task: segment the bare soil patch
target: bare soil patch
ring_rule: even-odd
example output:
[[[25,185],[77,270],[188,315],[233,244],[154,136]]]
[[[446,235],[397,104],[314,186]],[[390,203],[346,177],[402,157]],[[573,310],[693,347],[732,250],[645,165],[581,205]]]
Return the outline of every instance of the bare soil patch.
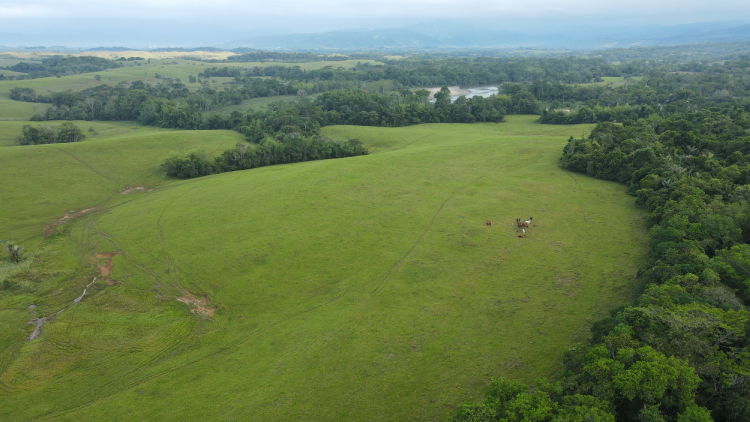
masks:
[[[59,226],[66,223],[70,220],[78,218],[92,211],[96,210],[96,207],[92,207],[75,212],[65,213],[64,215],[54,222],[46,227],[44,231],[44,237],[50,236],[54,231],[55,227]]]
[[[137,190],[146,192],[150,192],[154,190],[152,189],[147,189],[146,187],[142,186],[137,186],[135,187],[131,187],[127,188],[120,192],[121,195],[125,195],[132,192]]]
[[[199,298],[194,295],[190,293],[186,293],[186,294],[180,297],[176,297],[177,300],[188,305],[191,309],[190,311],[193,313],[197,313],[207,317],[213,316],[216,309],[216,306],[210,306],[208,299],[204,296]]]
[[[95,263],[100,274],[101,279],[107,280],[110,285],[112,285],[114,281],[109,278],[113,268],[113,258],[120,253],[114,252],[99,252],[90,258]]]

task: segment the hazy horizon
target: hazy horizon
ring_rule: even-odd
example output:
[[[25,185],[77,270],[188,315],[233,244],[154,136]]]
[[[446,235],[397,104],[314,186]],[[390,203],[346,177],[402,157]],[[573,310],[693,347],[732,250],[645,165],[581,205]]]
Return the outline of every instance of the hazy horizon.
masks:
[[[210,45],[263,35],[302,34],[346,30],[400,28],[417,25],[435,25],[444,22],[487,29],[511,31],[531,35],[579,32],[625,33],[634,29],[645,30],[700,23],[713,23],[718,29],[748,23],[750,19],[738,20],[737,16],[750,16],[750,3],[722,0],[710,3],[669,1],[656,4],[642,0],[619,4],[610,4],[585,0],[572,0],[564,3],[541,0],[522,4],[512,3],[445,0],[367,1],[354,4],[337,0],[306,2],[291,0],[275,2],[242,2],[234,0],[221,0],[209,2],[163,0],[159,1],[109,2],[86,0],[5,2],[0,3],[0,46],[17,46],[54,45],[74,47],[118,46],[148,48]]]

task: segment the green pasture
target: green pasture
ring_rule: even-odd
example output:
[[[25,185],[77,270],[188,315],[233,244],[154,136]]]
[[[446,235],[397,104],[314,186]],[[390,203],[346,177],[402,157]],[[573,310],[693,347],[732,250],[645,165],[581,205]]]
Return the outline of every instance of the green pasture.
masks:
[[[282,101],[286,103],[299,101],[301,98],[296,95],[278,95],[280,96],[264,97],[260,97],[244,100],[241,104],[235,105],[229,105],[218,107],[206,112],[206,114],[214,114],[229,115],[234,111],[238,111],[244,114],[250,112],[259,111],[263,111],[267,109],[268,105],[280,101]],[[307,98],[314,99],[319,94],[315,94],[305,97]]]
[[[83,132],[86,136],[82,142],[87,142],[93,140],[98,140],[115,135],[136,133],[141,133],[164,130],[147,126],[141,126],[135,122],[121,121],[73,121]],[[0,121],[0,147],[5,146],[17,146],[16,137],[21,134],[24,125],[30,125],[36,127],[44,124],[59,127],[62,121]],[[91,134],[88,128],[93,128],[95,133]]]
[[[603,82],[594,82],[590,84],[595,85],[606,85],[611,84],[614,86],[623,86],[629,82],[623,77],[602,77]],[[630,78],[630,81],[634,82],[642,80],[643,76],[635,76]]]
[[[0,337],[0,420],[113,421],[266,420],[290,421],[445,420],[462,401],[478,399],[491,376],[505,375],[526,381],[555,373],[565,349],[588,338],[591,323],[632,298],[634,275],[647,246],[642,214],[621,186],[560,170],[556,163],[568,137],[589,130],[591,126],[548,126],[535,123],[536,116],[510,116],[501,124],[432,124],[401,128],[325,127],[322,133],[335,139],[360,138],[373,152],[367,156],[274,166],[183,181],[167,181],[155,169],[181,140],[187,150],[214,141],[217,150],[236,142],[233,136],[201,133],[171,132],[125,135],[67,145],[0,148],[0,161],[14,163],[12,170],[0,168],[5,185],[0,194],[19,209],[3,211],[0,237],[33,236],[30,261],[7,278],[24,288],[0,292],[0,320],[7,329]],[[81,301],[43,326],[38,340],[25,341],[32,330],[30,303],[40,315],[50,315],[77,297],[97,272],[91,257],[96,252],[117,252],[110,280],[97,281]],[[64,226],[42,241],[44,226],[65,211],[99,205],[98,209]],[[536,224],[520,239],[514,221],[531,216]],[[121,187],[144,183],[156,190],[119,195]],[[213,316],[189,312],[199,306]]]
[[[15,57],[11,55],[0,53],[0,67],[9,67],[17,64],[23,62],[29,63],[34,61],[18,57]],[[23,73],[10,71],[0,69],[0,73],[3,73],[7,76],[11,75],[22,74]]]
[[[0,67],[8,67],[12,66],[21,62],[30,62],[29,60],[25,60],[20,58],[9,57],[5,56],[7,57],[0,57]],[[7,72],[4,70],[0,70],[0,72]],[[1,53],[0,56],[4,56]]]
[[[16,101],[10,99],[7,93],[0,93],[0,121],[15,120],[22,120],[26,121],[36,114],[41,113],[49,107],[49,104],[37,103],[32,103]],[[0,81],[0,86],[2,86],[3,81]]]
[[[44,94],[69,90],[78,91],[104,84],[112,85],[125,81],[132,82],[138,79],[151,84],[163,82],[164,78],[156,78],[156,75],[178,79],[192,90],[200,88],[200,83],[189,83],[189,75],[196,76],[207,67],[232,67],[251,68],[257,66],[300,66],[303,70],[320,69],[327,66],[349,68],[354,67],[358,62],[376,64],[377,62],[370,60],[352,60],[337,62],[330,61],[302,63],[259,62],[241,63],[207,63],[181,59],[152,59],[150,64],[144,61],[134,62],[123,62],[125,67],[97,72],[63,76],[14,81],[0,81],[0,120],[27,120],[35,114],[34,107],[41,113],[49,105],[17,102],[10,99],[8,93],[13,87],[34,88],[38,94]],[[230,81],[234,78],[210,78],[211,86],[215,89],[221,89],[225,86],[221,83]],[[95,79],[96,74],[102,77],[100,81]],[[253,104],[249,108],[256,109]],[[7,77],[10,72],[0,71],[5,72]],[[137,63],[143,64],[138,67]]]
[[[24,73],[20,72],[13,71],[9,70],[0,69],[0,75],[3,75],[7,77],[9,76],[13,76],[24,75]]]
[[[29,247],[42,244],[45,227],[68,212],[96,206],[105,208],[109,201],[117,199],[120,192],[129,187],[141,186],[153,188],[169,181],[159,170],[159,165],[169,155],[183,155],[190,151],[202,150],[209,154],[221,153],[243,139],[239,133],[231,131],[183,131],[141,127],[127,123],[114,123],[76,122],[86,133],[89,126],[101,133],[77,143],[22,146],[0,148],[0,181],[0,195],[3,205],[0,209],[0,239],[23,241]],[[8,126],[29,122],[0,122],[0,136],[4,137]],[[54,124],[60,122],[44,122]]]

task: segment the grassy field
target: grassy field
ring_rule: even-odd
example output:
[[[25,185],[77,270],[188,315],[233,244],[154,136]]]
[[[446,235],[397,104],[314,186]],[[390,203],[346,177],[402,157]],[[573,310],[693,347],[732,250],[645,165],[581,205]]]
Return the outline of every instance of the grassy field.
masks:
[[[169,155],[183,155],[189,151],[203,150],[207,153],[221,153],[243,139],[239,133],[231,131],[181,131],[142,127],[126,123],[108,123],[78,122],[85,131],[91,125],[101,134],[78,143],[6,147],[0,149],[0,179],[5,181],[0,187],[0,193],[4,206],[0,208],[0,239],[23,241],[34,247],[42,242],[45,227],[67,212],[97,206],[105,206],[124,189],[135,186],[156,187],[169,180],[159,171],[159,165]],[[23,122],[0,122],[0,134],[9,125]]]
[[[9,76],[13,76],[24,75],[24,73],[20,72],[12,71],[8,70],[0,69],[0,75],[3,75],[7,77]]]
[[[263,97],[253,98],[248,100],[244,100],[241,104],[218,107],[206,112],[207,115],[214,114],[229,115],[234,111],[238,111],[244,114],[250,111],[261,111],[266,110],[269,104],[280,101],[287,102],[295,102],[300,100],[300,97],[293,95],[279,95],[281,96]],[[314,99],[319,94],[312,94],[306,98]]]
[[[14,58],[0,53],[0,67],[9,67],[21,62],[29,62],[29,60],[25,60],[20,58]],[[0,70],[0,72],[7,72],[4,70]]]
[[[87,136],[82,142],[87,142],[93,140],[97,140],[115,135],[127,134],[136,132],[141,133],[162,130],[157,128],[139,125],[135,122],[117,121],[99,122],[101,121],[73,121],[83,132]],[[15,137],[22,133],[23,126],[27,124],[36,127],[44,124],[58,126],[63,122],[59,121],[45,121],[41,122],[29,121],[0,121],[0,147],[17,145]],[[92,127],[96,133],[92,135],[88,130]]]
[[[556,163],[567,138],[591,127],[538,125],[535,116],[509,116],[507,124],[425,125],[403,128],[326,127],[323,133],[335,139],[360,138],[372,149],[369,156],[274,166],[183,181],[167,181],[154,169],[181,139],[186,150],[215,140],[219,149],[235,141],[228,133],[222,143],[199,132],[190,146],[186,131],[122,135],[70,145],[1,148],[0,161],[16,163],[12,171],[0,167],[6,185],[0,195],[19,209],[4,212],[1,237],[29,237],[33,257],[11,277],[7,264],[0,274],[24,287],[0,293],[0,323],[9,328],[0,335],[0,419],[11,420],[443,420],[464,400],[477,399],[491,376],[505,375],[526,381],[555,372],[564,349],[588,337],[588,327],[609,309],[631,299],[635,272],[647,244],[641,215],[622,186],[562,171]],[[114,252],[112,275],[94,283],[85,299],[43,326],[39,340],[28,341],[32,303],[38,316],[53,314],[76,298],[97,273],[96,252]],[[53,235],[43,239],[44,227],[64,212],[95,206],[100,208],[58,227]],[[513,220],[532,216],[538,224],[518,239]],[[142,183],[156,190],[119,195],[120,188]],[[44,167],[55,169],[57,180],[33,174]]]
[[[27,120],[37,113],[46,109],[47,104],[20,103],[10,99],[7,92],[16,87],[33,88],[40,94],[70,90],[77,91],[98,86],[102,84],[113,85],[125,81],[131,82],[137,80],[142,80],[147,83],[156,84],[164,81],[160,78],[156,78],[156,74],[179,80],[192,90],[199,89],[201,84],[188,82],[190,74],[196,76],[206,67],[234,67],[249,68],[257,66],[299,66],[304,69],[320,69],[327,66],[349,68],[353,67],[360,62],[378,63],[371,60],[352,60],[337,62],[326,61],[322,62],[296,63],[259,62],[239,63],[205,63],[182,59],[169,59],[153,60],[149,63],[143,62],[141,66],[137,66],[134,62],[125,62],[125,67],[99,72],[65,76],[13,81],[0,81],[0,120]],[[223,89],[222,82],[230,81],[234,78],[210,78],[217,81],[210,85],[216,89]],[[95,80],[95,75],[101,76],[101,81]]]
[[[590,84],[595,85],[606,85],[611,84],[614,86],[622,86],[628,83],[624,77],[602,77],[603,82],[594,82]],[[630,79],[634,82],[642,80],[643,76],[635,76]]]

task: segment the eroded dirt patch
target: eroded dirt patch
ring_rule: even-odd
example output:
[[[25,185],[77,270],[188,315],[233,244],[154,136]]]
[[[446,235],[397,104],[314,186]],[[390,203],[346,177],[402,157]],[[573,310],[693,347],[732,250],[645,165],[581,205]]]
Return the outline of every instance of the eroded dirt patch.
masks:
[[[101,279],[107,280],[110,285],[114,282],[109,277],[113,268],[113,258],[120,253],[114,252],[99,252],[90,258],[97,266]]]
[[[137,186],[135,187],[131,187],[127,188],[120,192],[121,195],[125,195],[137,190],[146,192],[150,192],[154,190],[152,189],[147,189],[146,187],[142,186]]]
[[[190,311],[193,313],[197,313],[207,317],[213,316],[216,309],[216,306],[211,306],[206,297],[199,298],[194,295],[190,293],[186,293],[186,294],[175,299],[179,301],[188,305],[191,309]]]
[[[44,237],[50,236],[54,231],[55,227],[59,226],[66,223],[70,220],[78,218],[92,211],[96,210],[96,207],[92,207],[75,212],[71,211],[71,212],[65,214],[57,220],[51,224],[47,226],[44,231]]]

